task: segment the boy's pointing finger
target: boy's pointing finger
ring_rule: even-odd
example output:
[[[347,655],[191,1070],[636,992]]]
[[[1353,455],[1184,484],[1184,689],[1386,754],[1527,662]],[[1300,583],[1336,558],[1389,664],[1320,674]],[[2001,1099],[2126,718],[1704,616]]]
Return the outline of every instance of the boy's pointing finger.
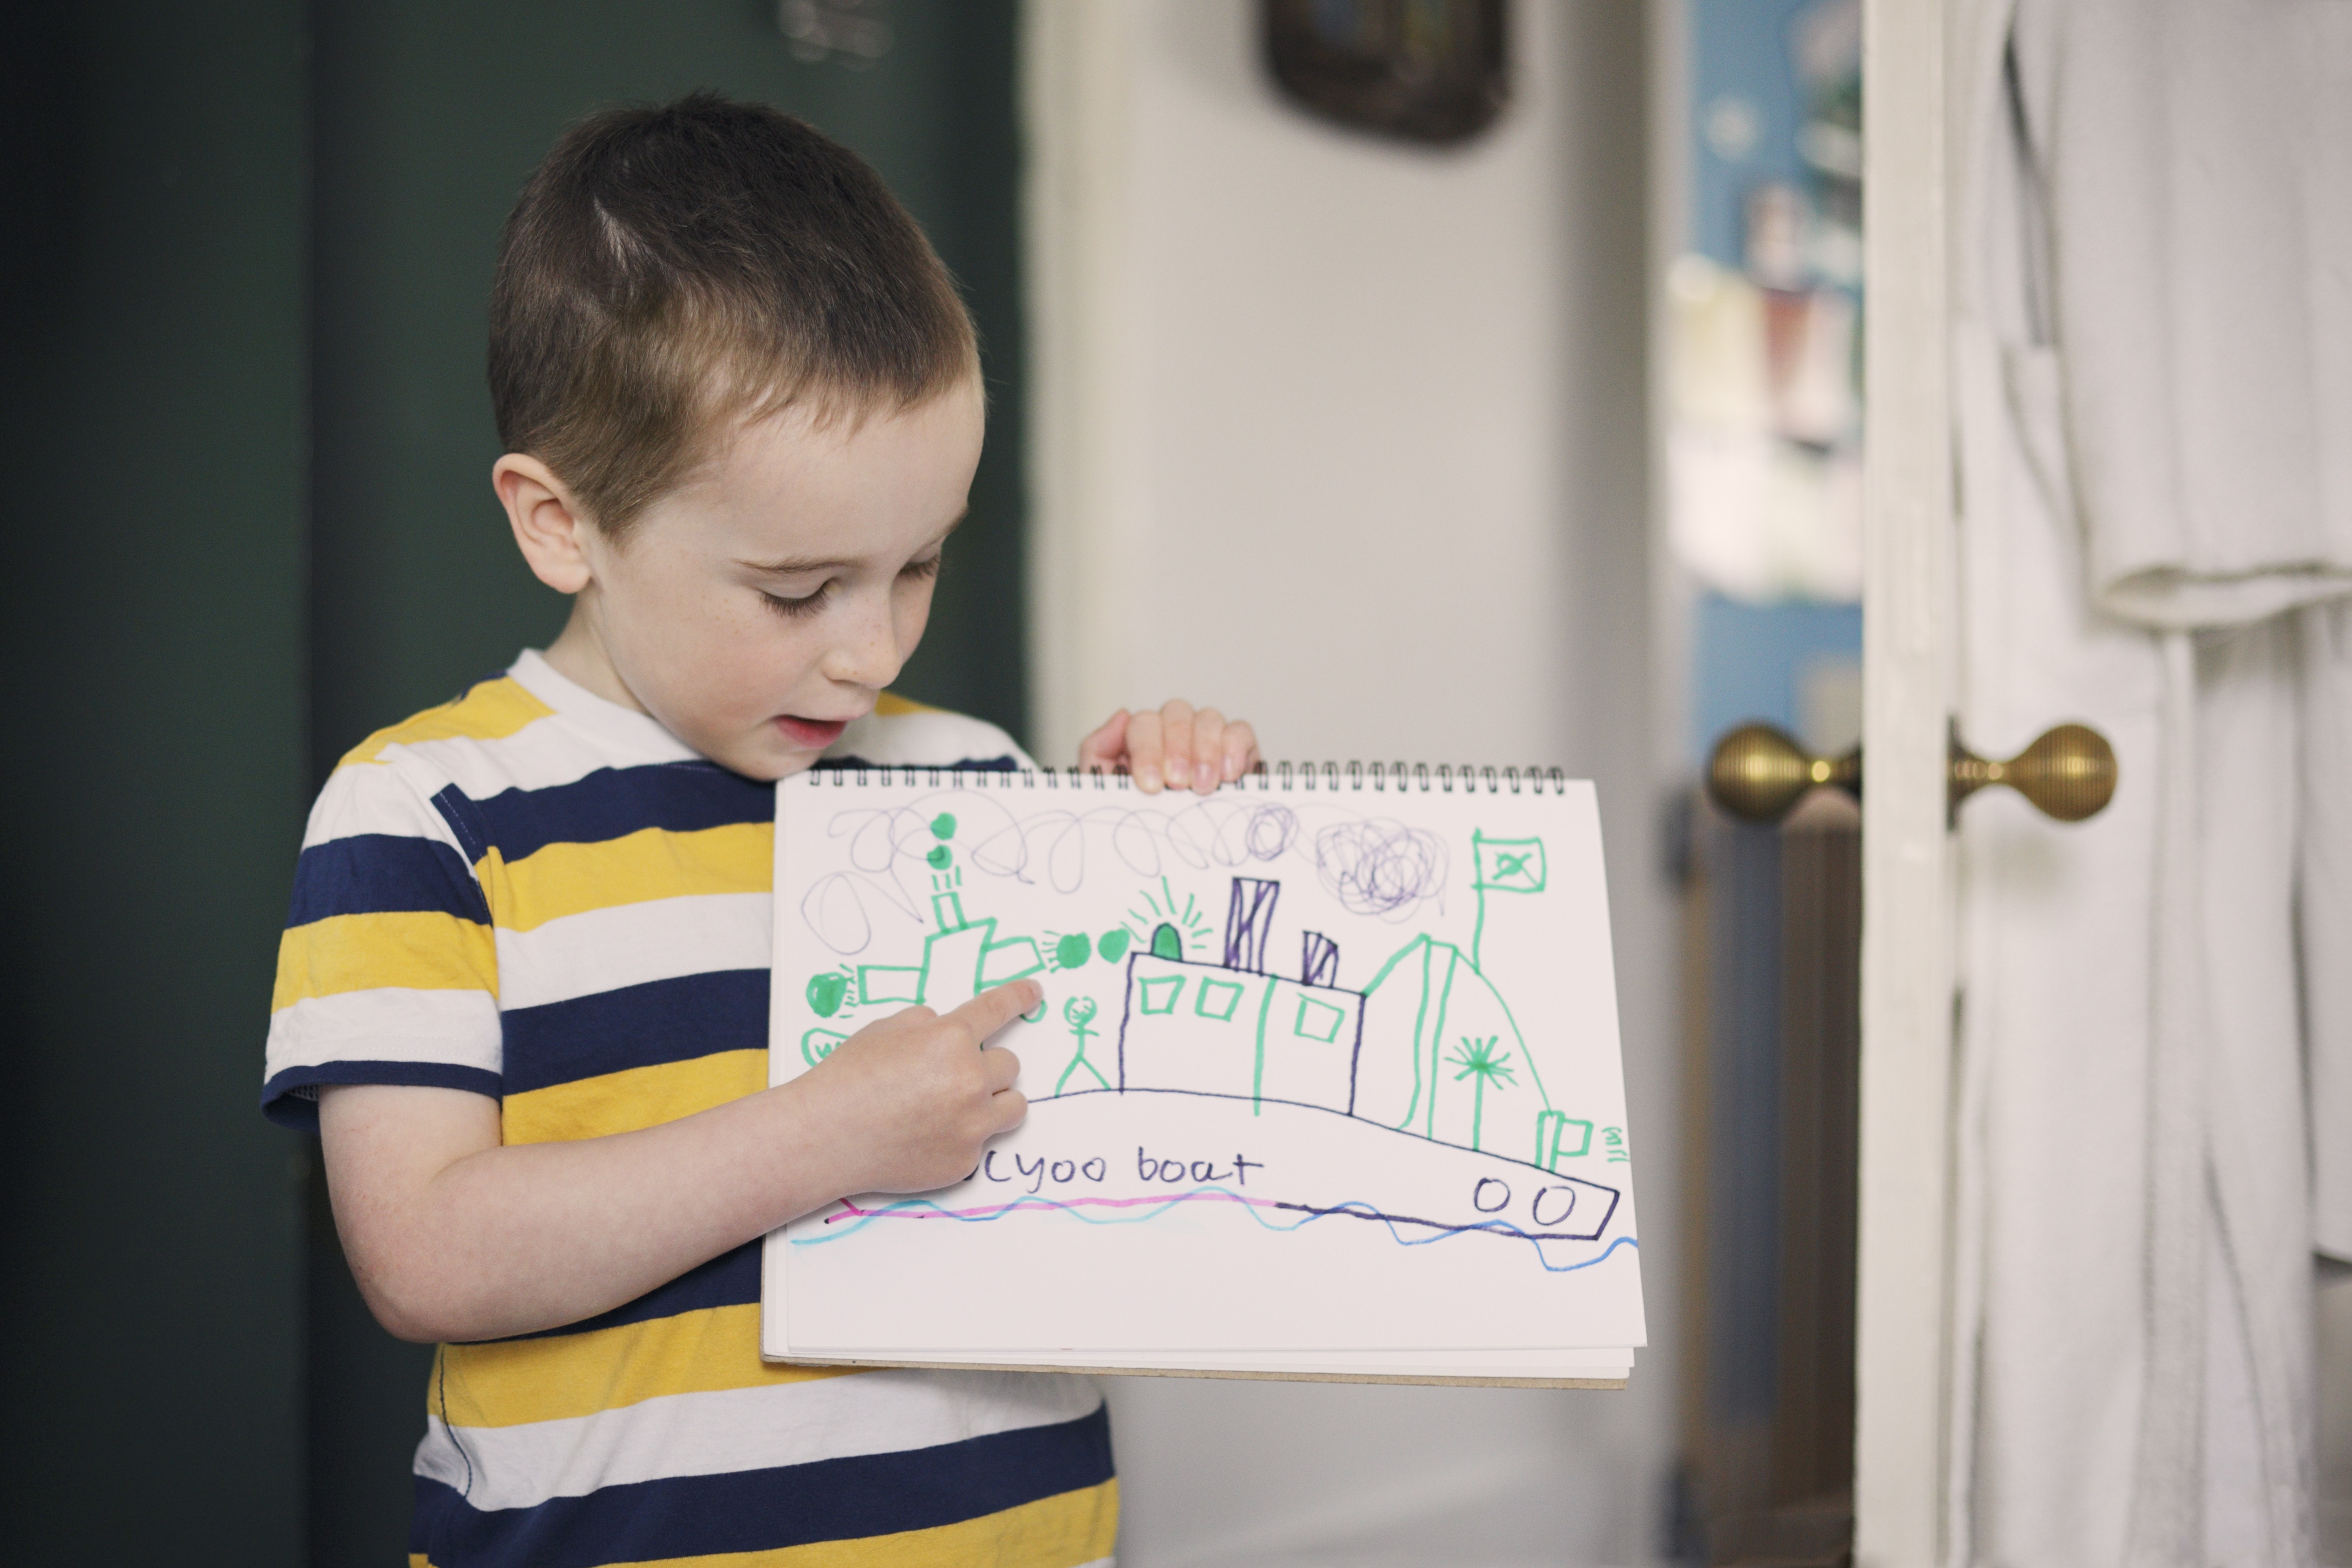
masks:
[[[1022,1015],[1035,1008],[1043,999],[1043,990],[1034,981],[1020,979],[982,993],[955,1009],[948,1016],[961,1020],[972,1030],[977,1041],[984,1042]]]

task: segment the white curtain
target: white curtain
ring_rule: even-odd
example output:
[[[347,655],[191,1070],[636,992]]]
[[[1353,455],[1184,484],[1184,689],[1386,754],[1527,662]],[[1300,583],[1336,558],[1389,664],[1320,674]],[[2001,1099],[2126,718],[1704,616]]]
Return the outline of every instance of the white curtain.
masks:
[[[1960,462],[1963,729],[1979,750],[2007,753],[2061,719],[2089,721],[2116,744],[2122,784],[2104,816],[2064,829],[1998,795],[1970,804],[1962,830],[1962,1060],[1952,1532],[1957,1562],[2007,1565],[2298,1564],[2313,1562],[2313,1253],[2352,1258],[2352,0],[1961,0],[1953,67],[1955,360]]]

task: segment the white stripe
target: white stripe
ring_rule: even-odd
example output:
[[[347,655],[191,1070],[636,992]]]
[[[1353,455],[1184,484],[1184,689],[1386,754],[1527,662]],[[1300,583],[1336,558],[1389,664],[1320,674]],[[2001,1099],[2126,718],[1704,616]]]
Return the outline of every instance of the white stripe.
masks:
[[[887,716],[870,715],[849,724],[825,754],[839,757],[852,756],[886,765],[943,766],[968,760],[985,761],[1009,757],[1021,768],[1034,765],[1004,731],[985,721],[950,712],[926,712]]]
[[[365,834],[420,837],[448,845],[464,859],[471,861],[428,798],[437,784],[392,768],[342,767],[330,776],[310,813],[303,842],[305,848],[339,838]]]
[[[501,1004],[511,1010],[606,992],[629,985],[718,971],[768,968],[773,896],[762,892],[697,895],[619,905],[555,919],[528,931],[495,931]]]
[[[300,999],[272,1015],[266,1051],[266,1076],[272,1077],[289,1068],[352,1060],[446,1064],[499,1073],[502,1069],[502,1035],[497,999],[486,991],[387,987]]]
[[[661,1397],[591,1415],[504,1427],[448,1427],[436,1415],[416,1455],[415,1472],[460,1490],[471,1506],[484,1510],[536,1506],[553,1498],[584,1496],[603,1487],[682,1477],[730,1473],[916,1449],[1073,1420],[1093,1412],[1101,1397],[1091,1380],[1057,1374],[879,1371],[802,1383]]]

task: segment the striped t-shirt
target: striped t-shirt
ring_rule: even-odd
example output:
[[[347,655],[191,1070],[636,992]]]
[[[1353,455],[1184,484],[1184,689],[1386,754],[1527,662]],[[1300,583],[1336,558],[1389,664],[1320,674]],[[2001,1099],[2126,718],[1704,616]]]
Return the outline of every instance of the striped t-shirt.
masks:
[[[497,1097],[508,1144],[602,1136],[688,1116],[765,1086],[774,791],[702,759],[652,720],[588,693],[528,651],[508,673],[370,739],[342,761],[313,809],[299,862],[268,1034],[264,1109],[279,1122],[314,1128],[320,1085],[432,1084]],[[715,1567],[993,1563],[1066,1568],[1109,1558],[1118,1516],[1106,1414],[1091,1383],[1058,1374],[806,1369],[763,1364],[758,1352],[759,1247],[734,1250],[605,1315],[539,1335],[439,1348],[415,1466],[411,1568],[587,1568],[591,1564],[701,1563]],[[829,760],[1003,769],[1024,760],[994,726],[890,700],[847,729]]]

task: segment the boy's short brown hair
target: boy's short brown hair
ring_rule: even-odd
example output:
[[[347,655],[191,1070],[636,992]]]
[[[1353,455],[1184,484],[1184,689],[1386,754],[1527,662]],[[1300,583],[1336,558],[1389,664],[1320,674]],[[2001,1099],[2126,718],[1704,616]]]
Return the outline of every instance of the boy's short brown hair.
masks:
[[[490,308],[488,372],[497,430],[507,449],[539,457],[568,485],[592,521],[611,538],[623,534],[645,506],[680,482],[733,423],[807,401],[820,417],[917,405],[977,374],[974,329],[952,279],[919,227],[866,163],[806,123],[772,108],[698,93],[663,106],[606,109],[568,130],[532,174],[503,229]]]

